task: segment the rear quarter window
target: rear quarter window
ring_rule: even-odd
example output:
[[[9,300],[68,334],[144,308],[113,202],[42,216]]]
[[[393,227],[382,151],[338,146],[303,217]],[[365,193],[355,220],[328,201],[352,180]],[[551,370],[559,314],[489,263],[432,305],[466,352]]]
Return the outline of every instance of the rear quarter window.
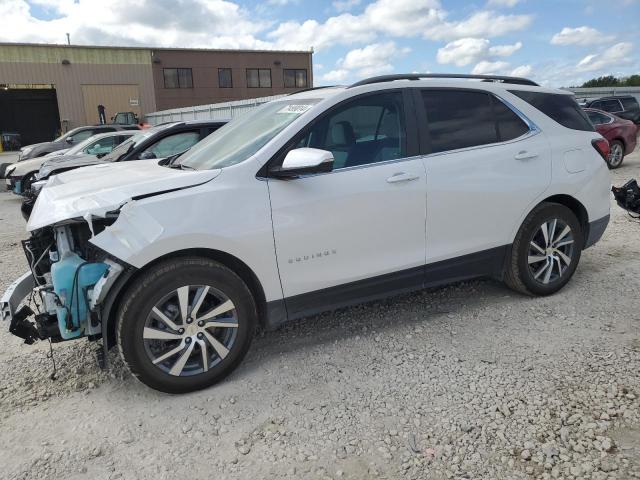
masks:
[[[626,111],[633,110],[638,110],[640,107],[637,100],[634,98],[622,98],[621,101],[623,106]]]
[[[527,91],[513,90],[508,91],[531,105],[558,123],[567,128],[575,130],[586,131],[594,131],[594,128],[587,116],[579,106],[573,97],[569,95]]]

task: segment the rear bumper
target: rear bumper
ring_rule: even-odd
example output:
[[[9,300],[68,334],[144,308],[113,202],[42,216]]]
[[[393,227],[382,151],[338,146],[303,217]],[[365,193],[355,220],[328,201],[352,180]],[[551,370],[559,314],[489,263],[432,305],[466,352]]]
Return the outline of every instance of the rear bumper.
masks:
[[[588,227],[587,238],[586,237],[584,248],[588,248],[592,246],[600,240],[604,233],[608,225],[610,219],[610,215],[607,215],[599,219],[593,221],[589,223]]]

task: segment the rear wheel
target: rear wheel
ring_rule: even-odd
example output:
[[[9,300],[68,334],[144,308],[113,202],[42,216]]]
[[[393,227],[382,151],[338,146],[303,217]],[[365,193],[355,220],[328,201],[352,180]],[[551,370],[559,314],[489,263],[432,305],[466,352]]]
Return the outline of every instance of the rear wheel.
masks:
[[[212,260],[200,258],[180,258],[164,262],[144,273],[124,296],[118,319],[117,340],[122,357],[132,374],[151,388],[170,393],[183,393],[208,387],[221,380],[237,367],[248,351],[257,320],[257,310],[250,291],[236,274],[224,266]]]
[[[515,290],[531,295],[550,295],[561,289],[570,279],[575,271],[580,258],[583,245],[583,234],[579,221],[571,210],[563,205],[551,203],[543,203],[531,212],[524,221],[513,244],[505,273],[505,283]]]
[[[624,145],[621,141],[617,140],[613,140],[610,145],[610,153],[607,159],[607,164],[610,169],[615,169],[620,167],[623,162],[625,151]]]

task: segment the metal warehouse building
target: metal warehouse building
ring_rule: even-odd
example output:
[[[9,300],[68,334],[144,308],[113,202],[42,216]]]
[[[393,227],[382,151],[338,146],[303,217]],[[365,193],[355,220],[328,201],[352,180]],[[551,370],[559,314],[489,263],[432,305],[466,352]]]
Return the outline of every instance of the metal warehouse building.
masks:
[[[98,105],[104,105],[107,119],[119,111],[134,111],[141,119],[146,113],[167,109],[289,93],[312,86],[312,52],[216,50],[200,49],[168,49],[0,43],[0,132],[20,132],[24,144],[50,140],[58,133],[82,125],[98,123]]]

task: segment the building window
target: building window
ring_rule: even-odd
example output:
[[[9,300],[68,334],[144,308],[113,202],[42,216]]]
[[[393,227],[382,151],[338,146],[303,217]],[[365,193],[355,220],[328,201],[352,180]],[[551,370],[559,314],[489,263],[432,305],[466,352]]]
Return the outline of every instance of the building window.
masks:
[[[192,72],[192,68],[163,68],[164,82],[164,88],[193,88]]]
[[[218,70],[219,88],[233,88],[232,79],[232,70],[229,68],[219,68]]]
[[[307,73],[307,69],[284,69],[284,86],[288,88],[308,88]]]
[[[271,75],[271,69],[246,69],[247,77],[247,86],[250,88],[269,88],[272,86]]]

